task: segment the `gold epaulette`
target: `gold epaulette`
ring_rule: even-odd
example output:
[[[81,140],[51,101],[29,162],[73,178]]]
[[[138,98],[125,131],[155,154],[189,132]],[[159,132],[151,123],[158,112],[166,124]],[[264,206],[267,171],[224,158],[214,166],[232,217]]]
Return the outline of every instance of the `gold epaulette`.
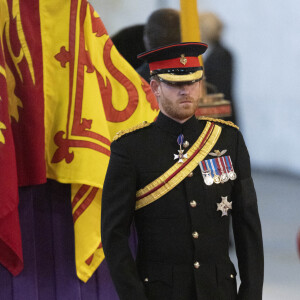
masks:
[[[196,119],[209,121],[221,123],[235,128],[239,130],[239,127],[232,122],[231,121],[227,121],[220,119],[216,119],[208,117],[199,117]]]
[[[146,121],[145,121],[141,123],[140,123],[133,127],[123,130],[120,131],[116,133],[115,138],[114,136],[113,141],[115,141],[121,137],[125,134],[135,131],[139,129],[141,129],[150,125],[152,123],[150,123]]]

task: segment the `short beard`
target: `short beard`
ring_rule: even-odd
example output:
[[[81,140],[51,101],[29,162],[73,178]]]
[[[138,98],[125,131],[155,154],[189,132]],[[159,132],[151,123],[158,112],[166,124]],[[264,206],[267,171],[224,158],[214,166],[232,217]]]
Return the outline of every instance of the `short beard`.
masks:
[[[177,107],[170,103],[172,102],[164,102],[164,104],[163,109],[165,113],[173,119],[180,120],[180,121],[183,120],[187,119],[191,117],[195,114],[196,110],[198,107],[200,101],[200,97],[196,102],[197,103],[193,102],[193,106],[188,109],[183,109],[185,108],[180,109],[180,110],[176,108]],[[185,98],[189,99],[189,97],[185,97]]]

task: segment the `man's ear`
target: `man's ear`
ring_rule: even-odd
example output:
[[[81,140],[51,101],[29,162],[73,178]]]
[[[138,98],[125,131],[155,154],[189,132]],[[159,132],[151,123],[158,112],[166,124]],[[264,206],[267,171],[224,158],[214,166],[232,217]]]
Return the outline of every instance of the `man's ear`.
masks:
[[[158,81],[157,80],[153,80],[153,78],[150,82],[150,87],[153,93],[156,97],[159,97],[160,95],[160,86]]]

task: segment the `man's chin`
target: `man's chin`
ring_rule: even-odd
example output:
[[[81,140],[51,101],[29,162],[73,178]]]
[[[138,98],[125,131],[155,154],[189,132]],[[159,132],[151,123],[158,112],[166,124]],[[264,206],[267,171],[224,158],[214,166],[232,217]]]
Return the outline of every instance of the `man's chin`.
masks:
[[[194,107],[190,107],[186,108],[182,108],[180,111],[180,115],[181,115],[185,118],[186,118],[190,117],[194,115],[196,110],[195,111]]]
[[[195,113],[195,111],[193,110],[190,111],[186,113],[183,113],[178,115],[178,119],[182,120],[186,120],[193,116]]]

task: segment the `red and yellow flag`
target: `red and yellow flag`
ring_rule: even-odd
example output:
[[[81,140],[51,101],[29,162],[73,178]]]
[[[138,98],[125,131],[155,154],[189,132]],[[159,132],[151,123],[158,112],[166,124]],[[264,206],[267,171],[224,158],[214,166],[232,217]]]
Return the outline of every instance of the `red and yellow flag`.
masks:
[[[153,121],[158,113],[157,103],[148,85],[121,56],[117,51],[108,35],[104,26],[96,12],[86,0],[31,0],[20,2],[16,0],[9,0],[10,22],[17,30],[8,33],[8,38],[18,51],[10,51],[11,46],[6,44],[8,58],[11,62],[12,75],[20,92],[8,100],[14,101],[15,113],[19,113],[19,120],[15,124],[14,133],[18,139],[22,126],[28,129],[26,133],[27,140],[23,138],[16,147],[19,183],[30,184],[44,182],[46,177],[65,183],[72,183],[72,208],[75,237],[75,252],[77,273],[80,280],[87,281],[104,258],[101,242],[100,229],[101,195],[110,153],[110,144],[117,131],[133,126],[143,121]],[[28,166],[22,164],[27,155],[36,155],[38,163]],[[32,141],[33,145],[42,139],[40,146],[24,153],[25,145]],[[16,53],[22,53],[22,63]],[[33,122],[27,120],[31,115]],[[17,40],[13,44],[12,39]]]
[[[9,102],[9,96],[13,93],[15,86],[15,82],[5,59],[4,47],[5,43],[5,35],[8,29],[9,17],[9,12],[7,3],[0,1],[0,171],[0,258],[0,263],[8,269],[13,275],[17,275],[23,268],[23,262],[21,242],[21,237],[18,210],[18,204],[19,200],[18,195],[17,172],[16,164],[15,149],[12,133],[11,124],[11,114],[13,114],[13,110]],[[18,98],[12,98],[17,102]]]

